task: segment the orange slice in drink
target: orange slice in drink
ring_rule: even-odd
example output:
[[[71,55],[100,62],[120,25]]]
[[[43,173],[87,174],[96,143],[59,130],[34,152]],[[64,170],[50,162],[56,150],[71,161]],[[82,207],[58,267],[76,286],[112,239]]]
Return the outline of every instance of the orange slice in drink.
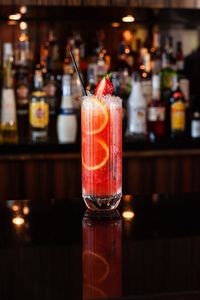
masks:
[[[109,149],[107,144],[101,139],[93,137],[94,138],[88,137],[86,137],[82,142],[82,163],[84,167],[88,170],[92,171],[97,170],[103,167],[107,162],[109,158]]]
[[[82,130],[85,134],[89,134],[93,135],[98,133],[102,131],[106,126],[108,122],[109,116],[108,111],[105,105],[100,101],[94,97],[90,99],[87,99],[85,104],[82,109]]]

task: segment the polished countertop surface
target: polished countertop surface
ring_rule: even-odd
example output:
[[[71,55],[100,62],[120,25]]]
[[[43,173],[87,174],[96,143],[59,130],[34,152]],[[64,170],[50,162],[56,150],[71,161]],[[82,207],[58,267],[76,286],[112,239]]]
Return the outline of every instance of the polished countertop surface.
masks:
[[[179,300],[188,299],[200,299],[200,194],[193,194],[171,195],[157,194],[142,196],[124,195],[117,212],[109,214],[97,214],[88,212],[82,199],[51,199],[43,204],[26,200],[12,200],[0,204],[0,300],[19,299],[78,299],[160,299],[175,299]]]

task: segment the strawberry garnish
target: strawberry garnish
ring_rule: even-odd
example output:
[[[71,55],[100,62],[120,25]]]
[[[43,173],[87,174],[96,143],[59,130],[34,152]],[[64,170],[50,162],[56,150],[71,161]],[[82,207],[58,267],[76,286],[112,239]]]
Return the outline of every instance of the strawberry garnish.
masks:
[[[97,86],[95,90],[95,94],[97,97],[98,98],[102,96],[109,95],[107,94],[112,95],[114,91],[114,87],[111,81],[110,80],[110,79],[112,75],[110,72],[110,74],[106,74],[102,79]]]

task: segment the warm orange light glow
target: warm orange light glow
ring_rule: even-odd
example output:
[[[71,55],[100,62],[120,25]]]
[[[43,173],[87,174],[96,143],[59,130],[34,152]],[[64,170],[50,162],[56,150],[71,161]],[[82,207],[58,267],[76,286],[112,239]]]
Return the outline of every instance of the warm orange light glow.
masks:
[[[19,20],[20,20],[21,16],[21,14],[19,13],[15,13],[17,14],[13,14],[9,15],[9,19],[12,20],[16,21]]]
[[[13,20],[8,20],[7,23],[8,25],[12,25],[12,26],[17,24],[17,22]]]
[[[135,215],[133,211],[129,210],[125,211],[122,213],[122,216],[125,220],[130,221],[134,218]]]
[[[25,223],[24,218],[23,218],[19,216],[16,216],[18,217],[14,217],[12,220],[12,223],[15,225],[20,226],[24,224]]]
[[[118,22],[114,22],[110,25],[114,28],[116,28],[120,27],[120,23]]]
[[[145,72],[143,72],[142,75],[143,78],[146,78],[147,77],[147,73]]]
[[[29,213],[29,208],[30,207],[26,206],[23,208],[23,213],[24,215],[28,215]]]
[[[12,206],[12,210],[15,211],[15,212],[19,210],[19,206],[17,204],[13,204]]]
[[[125,51],[126,54],[129,54],[130,53],[130,49],[128,48],[126,48]]]
[[[140,69],[143,70],[144,70],[145,66],[144,68],[144,65],[140,65]]]
[[[123,200],[126,202],[131,202],[129,201],[133,200],[133,196],[131,195],[127,195],[129,194],[123,196]]]
[[[27,40],[27,36],[25,34],[21,34],[19,38],[20,41],[23,42]]]
[[[133,37],[133,34],[131,30],[124,30],[122,34],[123,38],[123,41],[127,44],[129,44],[131,41]]]
[[[19,10],[21,14],[26,14],[27,12],[27,6],[23,5],[24,6],[21,6]]]
[[[130,23],[135,21],[135,19],[132,15],[128,15],[122,18],[122,20],[123,22]]]
[[[20,24],[19,25],[21,30],[26,30],[27,28],[27,23],[25,22],[20,22]]]

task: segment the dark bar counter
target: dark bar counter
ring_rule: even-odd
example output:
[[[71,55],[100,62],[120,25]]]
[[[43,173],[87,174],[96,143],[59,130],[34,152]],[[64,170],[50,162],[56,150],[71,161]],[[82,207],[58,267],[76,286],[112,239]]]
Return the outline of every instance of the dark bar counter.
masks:
[[[24,154],[61,153],[80,153],[81,149],[80,142],[74,143],[63,144],[53,140],[49,140],[45,142],[32,142],[27,139],[22,139],[20,142],[11,144],[0,144],[0,155],[4,155],[11,154],[13,155],[18,154]],[[124,156],[127,152],[148,151],[157,151],[158,155],[160,150],[190,150],[192,149],[198,151],[200,148],[200,139],[180,138],[182,139],[165,139],[158,141],[153,142],[145,141],[134,140],[129,138],[130,139],[124,139],[123,144]]]
[[[81,196],[81,158],[80,143],[74,144],[58,144],[57,142],[39,143],[32,143],[27,141],[23,141],[18,144],[9,145],[1,144],[0,149],[0,176],[1,180],[0,191],[0,201],[5,201],[12,198],[29,199],[37,201],[45,201],[54,197],[65,198],[77,196]],[[150,143],[148,142],[137,142],[128,140],[124,140],[123,145],[123,190],[124,194],[141,193],[168,192],[172,193],[183,192],[200,192],[199,180],[200,176],[200,140],[195,140],[186,139],[182,140],[165,140],[161,142]]]
[[[1,262],[0,283],[0,300],[21,299],[39,300],[64,299],[78,300],[95,299],[155,299],[164,300],[170,299],[183,300],[188,299],[193,300],[200,299],[200,223],[199,219],[200,203],[200,193],[186,193],[173,195],[166,194],[138,195],[124,195],[117,213],[104,215],[94,214],[89,214],[81,198],[57,199],[37,202],[25,200],[12,200],[0,204],[0,256]]]

